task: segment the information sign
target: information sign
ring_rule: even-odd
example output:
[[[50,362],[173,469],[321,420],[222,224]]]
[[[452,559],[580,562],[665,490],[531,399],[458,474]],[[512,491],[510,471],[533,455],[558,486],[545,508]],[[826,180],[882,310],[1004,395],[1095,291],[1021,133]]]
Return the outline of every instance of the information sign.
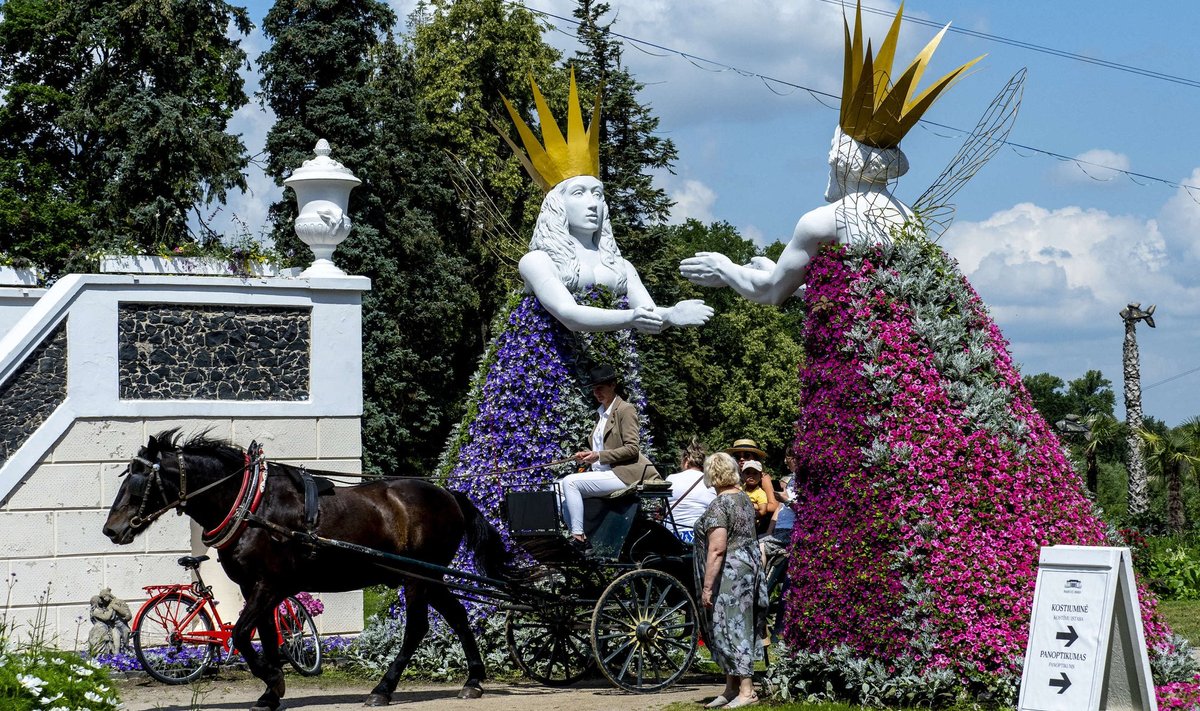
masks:
[[[1029,640],[1022,677],[1019,711],[1097,711],[1104,710],[1157,711],[1133,573],[1128,548],[1056,546],[1042,548],[1033,606]]]

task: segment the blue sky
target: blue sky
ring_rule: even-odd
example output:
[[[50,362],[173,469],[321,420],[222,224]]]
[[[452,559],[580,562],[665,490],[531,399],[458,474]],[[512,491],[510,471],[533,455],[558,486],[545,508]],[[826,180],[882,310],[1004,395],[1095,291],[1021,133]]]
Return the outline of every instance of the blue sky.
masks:
[[[1010,75],[1028,67],[1023,104],[1010,138],[1014,143],[1199,188],[1193,191],[1006,147],[956,196],[957,220],[940,242],[956,258],[997,319],[1024,373],[1050,372],[1069,380],[1097,368],[1112,381],[1123,414],[1121,363],[1123,324],[1117,313],[1127,303],[1157,304],[1155,330],[1139,326],[1144,412],[1174,425],[1200,413],[1200,287],[1200,144],[1192,127],[1200,113],[1200,89],[951,31],[944,39],[927,76],[937,76],[982,53],[988,57],[925,115],[935,123],[969,130]],[[825,160],[837,113],[805,92],[780,84],[769,87],[754,73],[836,95],[841,91],[842,10],[825,0],[609,0],[617,20],[614,31],[718,63],[689,61],[673,53],[627,42],[626,65],[646,87],[642,96],[660,116],[662,133],[675,141],[681,155],[673,173],[657,177],[677,203],[672,219],[725,220],[762,244],[789,237],[799,215],[820,204],[827,173]],[[1110,1],[918,0],[905,5],[908,16],[1190,80],[1199,81],[1194,29],[1200,22],[1200,6],[1181,0],[1144,4]],[[924,190],[957,149],[960,139],[944,130],[918,127],[902,143],[913,169],[898,182],[897,195],[911,201]],[[230,209],[252,225],[261,223],[278,189],[252,175],[253,194],[231,201]],[[271,117],[253,104],[240,112],[231,129],[242,133],[251,152],[259,150]],[[936,31],[929,26],[905,23],[898,57],[907,61]],[[570,18],[574,0],[525,0],[526,6]],[[552,20],[562,31],[546,37],[568,55],[574,51],[573,24]],[[865,20],[868,35],[881,38],[890,20],[867,12]],[[265,45],[257,31],[246,43],[252,56]],[[264,2],[248,6],[257,24],[269,5]],[[867,0],[865,7],[895,11],[896,3]],[[403,18],[413,2],[392,2]]]

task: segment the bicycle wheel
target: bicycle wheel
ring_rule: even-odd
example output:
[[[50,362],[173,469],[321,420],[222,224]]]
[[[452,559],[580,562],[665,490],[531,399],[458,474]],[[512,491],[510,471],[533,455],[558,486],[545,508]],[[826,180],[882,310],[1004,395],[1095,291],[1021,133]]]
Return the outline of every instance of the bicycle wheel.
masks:
[[[275,618],[281,641],[280,648],[282,653],[299,674],[306,676],[315,676],[321,672],[322,660],[322,653],[320,640],[313,617],[305,607],[295,598],[289,596],[276,610]]]
[[[219,646],[213,642],[214,623],[199,599],[182,593],[167,593],[149,601],[141,608],[134,622],[132,637],[136,656],[141,665],[152,678],[167,684],[184,684],[197,679],[215,659]]]

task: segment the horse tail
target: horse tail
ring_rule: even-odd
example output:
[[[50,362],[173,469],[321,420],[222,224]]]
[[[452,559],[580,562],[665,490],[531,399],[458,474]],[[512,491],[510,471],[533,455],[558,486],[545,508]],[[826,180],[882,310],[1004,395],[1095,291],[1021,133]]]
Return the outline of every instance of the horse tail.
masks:
[[[512,555],[508,550],[500,533],[486,518],[465,493],[458,491],[451,491],[464,515],[466,543],[468,548],[473,554],[478,567],[483,575],[496,579],[504,579],[510,573]]]

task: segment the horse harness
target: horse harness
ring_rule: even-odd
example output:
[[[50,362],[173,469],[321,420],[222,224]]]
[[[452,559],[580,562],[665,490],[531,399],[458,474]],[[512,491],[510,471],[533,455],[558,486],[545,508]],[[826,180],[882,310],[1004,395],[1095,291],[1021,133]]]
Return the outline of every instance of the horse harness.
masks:
[[[183,451],[176,452],[179,481],[177,498],[149,515],[145,514],[152,488],[157,487],[165,503],[170,497],[161,477],[161,453],[155,462],[139,456],[133,458],[148,468],[150,473],[140,480],[131,479],[131,496],[141,496],[137,513],[131,518],[130,525],[137,527],[148,525],[171,509],[182,515],[186,502],[240,474],[243,478],[239,492],[228,514],[216,527],[202,533],[201,540],[204,545],[222,550],[232,545],[250,523],[273,530],[283,528],[258,516],[257,512],[265,492],[268,476],[268,465],[262,446],[253,441],[246,452],[243,467],[189,493],[187,489],[187,473]],[[305,532],[294,537],[312,539],[318,522],[320,492],[332,487],[332,481],[315,478],[301,467],[297,478],[303,492]]]

